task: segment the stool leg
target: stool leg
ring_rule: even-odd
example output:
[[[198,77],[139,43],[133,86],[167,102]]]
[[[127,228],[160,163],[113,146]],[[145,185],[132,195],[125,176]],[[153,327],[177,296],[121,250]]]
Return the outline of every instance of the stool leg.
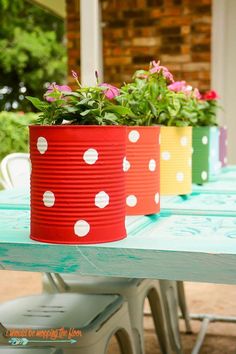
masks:
[[[191,334],[193,333],[192,331],[189,314],[188,308],[186,303],[186,299],[184,287],[184,283],[181,281],[177,281],[177,289],[178,293],[179,305],[183,318],[185,322],[186,332],[187,334]]]
[[[128,302],[130,318],[130,321],[132,329],[133,335],[136,351],[137,354],[144,354],[144,346],[143,325],[143,317],[144,299],[138,296],[136,297],[132,297],[128,298]]]
[[[176,354],[183,354],[180,335],[179,329],[178,306],[178,299],[176,282],[172,281],[164,280],[160,280],[160,286],[162,294],[165,310],[166,318],[171,345]]]
[[[126,331],[122,330],[120,330],[116,332],[116,337],[120,346],[121,352],[123,354],[136,354],[136,352],[134,346],[133,346],[129,337]]]
[[[156,334],[158,338],[159,343],[162,354],[169,354],[170,352],[170,346],[166,328],[164,320],[163,307],[161,303],[160,294],[159,295],[155,288],[154,288],[150,290],[148,294],[148,298],[151,310],[154,323],[155,327]]]

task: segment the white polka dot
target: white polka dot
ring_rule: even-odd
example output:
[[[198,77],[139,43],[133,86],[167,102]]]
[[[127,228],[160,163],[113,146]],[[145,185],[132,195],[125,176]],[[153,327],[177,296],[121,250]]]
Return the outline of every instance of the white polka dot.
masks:
[[[182,146],[187,146],[188,142],[188,137],[187,136],[183,136],[182,138],[181,136],[180,142]]]
[[[48,147],[48,143],[46,139],[46,138],[43,137],[39,137],[37,140],[37,148],[41,155],[42,154],[43,154],[47,151]]]
[[[128,137],[130,141],[131,142],[135,143],[139,140],[140,136],[139,132],[136,130],[132,130],[131,132],[130,130]]]
[[[208,176],[206,171],[202,171],[201,176],[202,180],[206,180]]]
[[[129,170],[131,165],[130,166],[130,162],[125,158],[127,157],[124,157],[123,162],[123,171],[126,172]]]
[[[227,157],[224,157],[224,163],[227,163],[228,161]]]
[[[92,165],[93,164],[97,161],[98,157],[98,153],[96,149],[91,148],[87,150],[86,150],[83,156],[84,161],[88,164]]]
[[[129,195],[126,199],[126,204],[130,207],[134,207],[137,203],[137,197],[134,195]]]
[[[156,193],[155,196],[155,200],[156,204],[158,204],[160,199],[159,193]]]
[[[149,170],[153,172],[154,171],[156,170],[156,161],[153,159],[152,158],[149,162]]]
[[[46,191],[43,195],[43,202],[46,207],[51,207],[53,206],[55,202],[55,198],[54,193],[50,191]]]
[[[184,178],[184,173],[182,172],[177,172],[176,176],[176,180],[179,182],[183,182]]]
[[[163,151],[161,155],[163,160],[169,160],[171,156],[170,152],[168,151],[164,151],[164,153]]]
[[[191,169],[192,165],[192,158],[189,158],[188,161],[188,165]]]
[[[97,193],[95,197],[95,205],[100,208],[105,208],[109,203],[109,196],[106,192],[102,191],[98,193]]]
[[[208,145],[208,137],[207,136],[203,136],[202,139],[202,144],[206,145],[207,143]]]
[[[82,237],[86,236],[89,232],[90,230],[90,226],[88,222],[84,220],[79,220],[75,223],[74,228],[74,232],[77,236]]]

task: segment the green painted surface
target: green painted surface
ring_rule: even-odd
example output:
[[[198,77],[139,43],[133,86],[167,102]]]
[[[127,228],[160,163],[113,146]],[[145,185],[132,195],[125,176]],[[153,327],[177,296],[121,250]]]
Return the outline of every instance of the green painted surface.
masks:
[[[192,144],[193,144],[192,167],[192,182],[198,184],[203,184],[209,180],[209,161],[210,143],[209,145],[210,139],[210,127],[194,127],[193,130]]]

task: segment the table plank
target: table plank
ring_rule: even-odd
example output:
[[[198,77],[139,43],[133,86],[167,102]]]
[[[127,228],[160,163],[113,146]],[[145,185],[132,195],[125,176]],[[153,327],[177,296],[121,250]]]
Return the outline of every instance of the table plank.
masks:
[[[234,194],[230,193],[214,193],[210,194],[202,193],[193,193],[190,195],[182,197],[178,196],[166,199],[164,198],[161,199],[161,209],[169,211],[176,214],[203,215],[211,215],[232,216],[236,216],[236,194]]]
[[[30,207],[30,205],[29,190],[25,189],[25,190],[21,188],[22,189],[13,188],[15,189],[9,189],[1,191],[0,192],[0,209],[19,209],[28,210]]]
[[[48,272],[74,272],[83,275],[119,276],[139,278],[139,277],[180,280],[236,284],[235,270],[236,266],[236,219],[231,217],[202,216],[172,215],[167,214],[159,216],[127,218],[128,237],[121,241],[110,243],[90,245],[56,245],[37,242],[29,239],[29,211],[2,210],[0,216],[0,264],[3,269],[22,270]]]

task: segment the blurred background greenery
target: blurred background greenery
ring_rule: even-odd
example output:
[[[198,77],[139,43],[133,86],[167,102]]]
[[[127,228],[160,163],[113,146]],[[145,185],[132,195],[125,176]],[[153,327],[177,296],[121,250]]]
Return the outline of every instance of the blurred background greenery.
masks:
[[[24,99],[25,95],[31,95],[41,98],[45,89],[49,83],[54,82],[62,83],[65,79],[67,69],[66,62],[66,50],[64,33],[65,29],[64,21],[41,8],[25,0],[0,0],[0,106],[0,111],[4,110],[9,111],[33,111],[32,105],[28,101]]]
[[[37,116],[35,113],[26,113],[26,114],[10,112],[2,111],[4,112],[0,112],[0,139],[1,143],[0,154],[0,162],[3,157],[12,152],[28,152],[28,125],[34,122],[34,121]]]
[[[65,39],[65,25],[63,19],[59,18],[39,7],[25,0],[0,0],[0,108],[0,160],[9,153],[14,152],[28,152],[28,124],[33,123],[37,115],[33,113],[26,113],[35,110],[30,102],[24,98],[27,94],[41,98],[47,86],[52,82],[62,83],[66,80],[67,65],[67,61]]]

